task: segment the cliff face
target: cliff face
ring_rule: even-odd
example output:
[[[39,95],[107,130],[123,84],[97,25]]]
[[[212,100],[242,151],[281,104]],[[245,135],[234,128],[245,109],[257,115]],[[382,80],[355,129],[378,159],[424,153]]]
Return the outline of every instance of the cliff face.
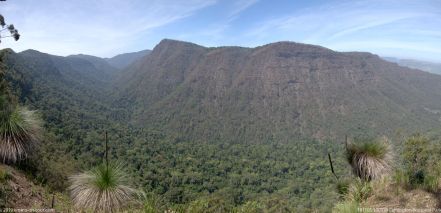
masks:
[[[441,77],[420,71],[404,68],[382,60],[378,56],[367,53],[341,53],[317,46],[288,42],[279,42],[255,48],[227,47],[207,48],[194,44],[164,39],[149,55],[126,71],[126,75],[119,80],[118,85],[122,88],[121,99],[134,104],[133,122],[141,126],[159,126],[185,135],[192,139],[215,140],[220,139],[233,141],[262,142],[275,139],[285,141],[290,140],[294,137],[314,137],[320,139],[348,134],[391,134],[398,130],[427,130],[439,124],[440,115],[427,110],[440,110],[441,102]]]

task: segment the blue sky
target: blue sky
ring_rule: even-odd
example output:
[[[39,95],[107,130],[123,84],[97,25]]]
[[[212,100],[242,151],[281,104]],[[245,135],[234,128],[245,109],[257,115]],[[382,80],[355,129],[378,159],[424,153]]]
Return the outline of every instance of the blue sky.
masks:
[[[253,47],[277,41],[293,41],[321,45],[339,51],[367,51],[384,56],[393,56],[403,58],[410,58],[441,62],[441,0],[310,0],[306,1],[290,0],[139,0],[74,0],[70,1],[52,0],[9,0],[0,4],[0,13],[4,15],[7,23],[13,23],[23,37],[17,42],[7,39],[2,39],[1,48],[10,47],[17,51],[33,49],[57,55],[65,55],[81,53],[107,57],[120,53],[151,49],[163,38],[169,38],[193,42],[206,46],[242,46]]]

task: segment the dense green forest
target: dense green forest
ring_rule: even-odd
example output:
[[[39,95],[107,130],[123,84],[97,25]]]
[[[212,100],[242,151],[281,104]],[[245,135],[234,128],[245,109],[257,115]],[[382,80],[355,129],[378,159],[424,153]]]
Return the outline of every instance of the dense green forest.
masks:
[[[104,133],[109,132],[109,161],[123,164],[134,185],[145,192],[147,196],[142,205],[147,209],[165,210],[169,208],[178,209],[190,209],[202,206],[209,211],[234,211],[242,208],[249,209],[266,209],[276,212],[305,212],[312,211],[329,212],[340,197],[336,190],[337,182],[329,167],[328,152],[332,155],[336,174],[341,177],[349,176],[351,171],[345,160],[345,149],[344,138],[329,137],[319,140],[297,134],[280,141],[270,135],[263,136],[259,131],[268,128],[261,123],[240,126],[247,133],[222,137],[205,137],[216,134],[216,129],[204,130],[204,138],[188,137],[186,129],[167,129],[171,126],[178,128],[185,125],[185,111],[173,113],[160,118],[170,123],[151,123],[144,125],[134,122],[142,109],[140,103],[123,96],[110,76],[87,57],[58,57],[30,50],[18,54],[10,50],[3,50],[0,56],[9,89],[17,98],[20,104],[38,111],[44,121],[45,135],[37,150],[27,159],[20,163],[19,167],[28,172],[38,181],[57,191],[66,191],[68,184],[68,177],[81,170],[89,169],[102,164],[104,156]],[[374,129],[362,129],[358,127],[351,127],[351,123],[346,123],[345,127],[355,130],[347,133],[353,138],[371,136],[377,133]],[[183,86],[178,86],[178,90],[160,102],[171,108],[183,110],[169,101],[179,96],[180,92],[185,91]],[[396,151],[400,151],[400,145],[411,132],[395,132],[392,136]],[[206,119],[210,126],[219,126],[222,121],[214,119]],[[183,101],[189,112],[194,109],[190,100]],[[173,125],[175,115],[184,117],[179,124]],[[240,96],[243,102],[237,109],[246,107],[247,99]],[[324,127],[333,125],[330,121],[320,126]],[[411,123],[397,127],[418,126]],[[386,124],[380,122],[378,129]],[[362,116],[372,114],[371,110]],[[153,105],[153,110],[161,105]],[[290,132],[289,128],[280,132]],[[253,142],[252,138],[261,138]],[[433,133],[440,132],[434,128]],[[391,132],[391,127],[385,132]]]
[[[260,202],[268,208],[313,209],[320,207],[324,210],[331,208],[338,197],[333,188],[334,180],[328,166],[327,153],[333,153],[336,157],[343,154],[343,146],[341,142],[294,139],[289,143],[279,143],[275,142],[263,144],[230,143],[219,141],[205,143],[181,140],[177,137],[170,137],[159,131],[139,128],[126,124],[124,119],[127,112],[110,105],[111,94],[95,86],[88,88],[86,83],[83,89],[65,78],[58,70],[47,65],[51,60],[36,59],[16,54],[5,49],[2,53],[2,63],[7,64],[6,77],[12,92],[16,95],[22,104],[38,110],[45,122],[46,134],[37,153],[29,159],[22,163],[22,167],[34,174],[36,178],[56,190],[67,190],[67,177],[82,169],[88,169],[101,163],[103,155],[104,130],[109,132],[109,155],[111,160],[123,163],[136,185],[159,201],[161,206],[172,206],[212,200],[216,204],[228,209],[255,201]],[[342,160],[336,160],[336,169],[342,174],[349,172]],[[57,79],[51,79],[54,74]]]
[[[111,0],[101,1],[0,1],[0,212],[52,212],[239,213],[329,212],[342,213],[367,212],[424,212],[441,210],[441,64],[400,58],[414,58],[437,61],[441,58],[440,1],[432,0],[416,1],[382,0],[328,1],[200,0],[124,1]]]

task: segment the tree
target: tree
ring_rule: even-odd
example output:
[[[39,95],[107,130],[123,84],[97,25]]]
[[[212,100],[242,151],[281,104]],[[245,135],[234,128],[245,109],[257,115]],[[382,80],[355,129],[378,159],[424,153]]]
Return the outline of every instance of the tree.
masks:
[[[11,162],[13,163],[27,156],[32,147],[39,141],[41,133],[41,123],[35,112],[26,109],[26,108],[18,106],[17,102],[8,87],[6,80],[6,67],[4,61],[5,55],[1,54],[0,57],[0,162]]]
[[[0,126],[0,157],[2,162],[15,162],[27,156],[29,151],[33,149],[31,148],[39,141],[40,137],[41,127],[40,122],[34,112],[22,107],[16,107],[11,113],[7,114],[2,114]]]
[[[138,191],[130,187],[128,179],[123,170],[121,165],[113,164],[109,164],[108,158],[107,137],[107,131],[105,134],[105,163],[92,170],[70,177],[71,184],[70,189],[72,198],[75,206],[79,209],[92,210],[95,212],[118,212],[130,202],[134,200],[139,193]]]
[[[101,165],[95,169],[70,177],[71,183],[70,189],[72,198],[75,206],[80,209],[91,210],[95,212],[118,212],[131,201],[133,201],[138,192],[130,187],[128,185],[127,177],[121,167],[117,165]]]
[[[391,168],[391,151],[386,137],[380,141],[375,141],[371,140],[353,144],[352,143],[347,145],[347,159],[353,170],[353,173],[360,178],[366,181],[370,181],[374,179],[378,179],[389,172]]]
[[[6,80],[6,70],[7,68],[4,63],[5,53],[2,52],[0,55],[0,119],[6,118],[5,114],[6,115],[10,114],[13,110],[13,106],[15,103],[14,97],[11,93],[8,88],[8,84]]]
[[[10,37],[14,38],[15,41],[19,40],[20,36],[20,35],[18,32],[18,31],[13,24],[6,24],[5,19],[3,16],[3,15],[0,14],[0,24],[1,28],[0,32],[0,41],[1,43],[1,39],[4,38]],[[9,32],[9,35],[5,36],[4,37],[1,33],[3,33],[5,31]],[[5,0],[0,0],[1,1],[7,1]]]

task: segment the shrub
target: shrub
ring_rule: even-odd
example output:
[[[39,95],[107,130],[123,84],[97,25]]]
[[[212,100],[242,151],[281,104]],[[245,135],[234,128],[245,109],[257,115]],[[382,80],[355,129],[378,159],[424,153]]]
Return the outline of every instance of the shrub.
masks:
[[[266,206],[261,203],[257,201],[249,201],[244,204],[240,206],[235,208],[235,212],[238,213],[251,213],[264,212],[265,207]]]
[[[410,182],[408,174],[404,171],[400,169],[399,169],[395,171],[393,177],[392,175],[393,181],[396,185],[405,187],[409,186]]]
[[[40,119],[36,116],[35,111],[30,111],[25,108],[18,107],[10,113],[1,113],[0,120],[0,157],[2,162],[15,162],[27,156],[28,153],[32,148],[39,140],[41,132],[41,124]]]
[[[429,147],[430,144],[428,138],[418,134],[412,136],[405,142],[403,152],[403,158],[406,171],[409,178],[409,182],[411,186],[417,186],[423,184],[427,174],[428,161],[430,156],[430,152]]]
[[[128,186],[128,180],[120,165],[110,165],[108,166],[102,165],[93,170],[70,177],[71,185],[69,189],[75,206],[80,209],[92,210],[96,212],[112,212],[119,211],[131,202],[134,201],[139,192]]]
[[[167,209],[167,208],[166,204],[162,198],[158,196],[151,193],[152,194],[146,194],[143,201],[143,212],[146,213],[161,213],[166,211]]]
[[[371,195],[372,191],[372,186],[370,182],[365,181],[361,179],[356,179],[356,181],[355,181],[350,185],[348,193],[348,199],[359,203],[365,200]]]
[[[332,212],[337,213],[351,213],[358,212],[359,204],[357,202],[351,201],[346,201],[339,203],[333,208]]]
[[[6,170],[0,167],[0,209],[3,208],[4,208],[8,205],[7,204],[8,197],[11,191],[10,185],[5,182],[11,178],[11,174]]]
[[[0,183],[4,183],[11,178],[11,175],[7,170],[0,168]]]
[[[337,185],[336,183],[336,188],[339,195],[342,197],[346,196],[348,193],[351,182],[351,180],[349,179],[341,179],[343,180],[338,180]]]
[[[347,149],[347,159],[352,168],[354,174],[360,178],[364,180],[369,181],[374,179],[378,179],[384,175],[390,172],[391,166],[391,162],[392,156],[387,139],[379,141],[365,141],[360,143],[352,144],[348,144]]]
[[[435,192],[438,190],[439,182],[439,178],[437,176],[431,175],[429,175],[425,177],[423,184],[424,189],[428,190],[429,191]]]

